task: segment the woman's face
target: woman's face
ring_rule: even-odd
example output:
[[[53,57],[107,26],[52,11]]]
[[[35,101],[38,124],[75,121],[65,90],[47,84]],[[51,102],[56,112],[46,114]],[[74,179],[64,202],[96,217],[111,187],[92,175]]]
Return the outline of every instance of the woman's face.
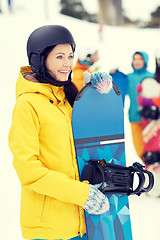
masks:
[[[135,69],[139,69],[143,68],[145,64],[143,58],[141,54],[136,53],[133,57],[133,66]]]
[[[45,62],[46,66],[47,69],[49,73],[55,80],[63,82],[68,80],[68,77],[72,69],[73,65],[73,52],[72,48],[70,44],[58,44],[60,45],[56,45],[53,49],[48,55]]]

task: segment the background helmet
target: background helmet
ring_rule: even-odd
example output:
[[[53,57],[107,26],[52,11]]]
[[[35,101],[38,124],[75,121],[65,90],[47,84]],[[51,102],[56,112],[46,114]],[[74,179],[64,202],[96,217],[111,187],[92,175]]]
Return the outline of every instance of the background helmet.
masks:
[[[92,65],[95,61],[94,56],[97,51],[98,53],[98,49],[97,48],[87,47],[89,48],[84,48],[79,51],[78,56],[79,61],[83,64],[88,65]]]
[[[60,44],[71,44],[74,53],[75,49],[75,42],[72,35],[68,29],[62,26],[58,25],[45,25],[33,31],[29,37],[27,43],[27,54],[29,62],[33,71],[39,75],[43,75],[43,73],[45,70],[45,60],[47,56],[54,46]]]

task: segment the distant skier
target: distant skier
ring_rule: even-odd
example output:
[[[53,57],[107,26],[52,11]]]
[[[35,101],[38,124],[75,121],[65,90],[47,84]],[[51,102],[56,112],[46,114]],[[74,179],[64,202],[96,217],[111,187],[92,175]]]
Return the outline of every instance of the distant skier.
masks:
[[[157,50],[155,58],[156,69],[155,70],[155,78],[160,84],[160,50]]]
[[[12,12],[12,0],[7,0],[7,3],[9,11]],[[1,0],[0,1],[0,13],[2,13]]]
[[[0,13],[2,13],[1,0],[0,1]]]
[[[8,0],[8,8],[11,13],[13,9],[12,8],[12,0]]]
[[[99,39],[102,43],[103,39],[103,35],[104,25],[103,24],[99,24],[98,31]]]
[[[129,120],[131,124],[132,135],[133,139],[133,143],[138,156],[141,157],[143,153],[143,146],[142,131],[141,116],[139,115],[138,108],[137,98],[138,94],[136,90],[137,85],[145,78],[153,78],[154,74],[148,71],[147,72],[148,60],[148,54],[142,51],[136,51],[133,55],[132,65],[133,69],[133,72],[128,74],[127,76],[128,82],[128,88],[127,93],[130,99],[129,118]]]

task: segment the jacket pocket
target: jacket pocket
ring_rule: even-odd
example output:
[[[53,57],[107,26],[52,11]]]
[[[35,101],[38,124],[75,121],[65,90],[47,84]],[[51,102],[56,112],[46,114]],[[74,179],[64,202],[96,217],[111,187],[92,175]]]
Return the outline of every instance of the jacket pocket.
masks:
[[[42,211],[41,216],[41,222],[45,222],[47,218],[48,214],[49,206],[50,198],[49,197],[45,195],[43,203]]]

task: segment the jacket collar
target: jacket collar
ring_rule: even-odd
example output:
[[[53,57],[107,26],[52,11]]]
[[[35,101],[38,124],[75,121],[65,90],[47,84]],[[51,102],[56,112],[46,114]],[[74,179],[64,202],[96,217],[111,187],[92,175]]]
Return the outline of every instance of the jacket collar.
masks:
[[[39,93],[44,95],[51,99],[53,98],[53,94],[59,101],[63,101],[65,97],[64,89],[64,85],[60,87],[45,83],[40,83],[35,77],[35,73],[33,73],[30,66],[25,66],[27,67],[21,67],[20,70],[19,75],[16,86],[16,99],[21,95],[25,93]]]

